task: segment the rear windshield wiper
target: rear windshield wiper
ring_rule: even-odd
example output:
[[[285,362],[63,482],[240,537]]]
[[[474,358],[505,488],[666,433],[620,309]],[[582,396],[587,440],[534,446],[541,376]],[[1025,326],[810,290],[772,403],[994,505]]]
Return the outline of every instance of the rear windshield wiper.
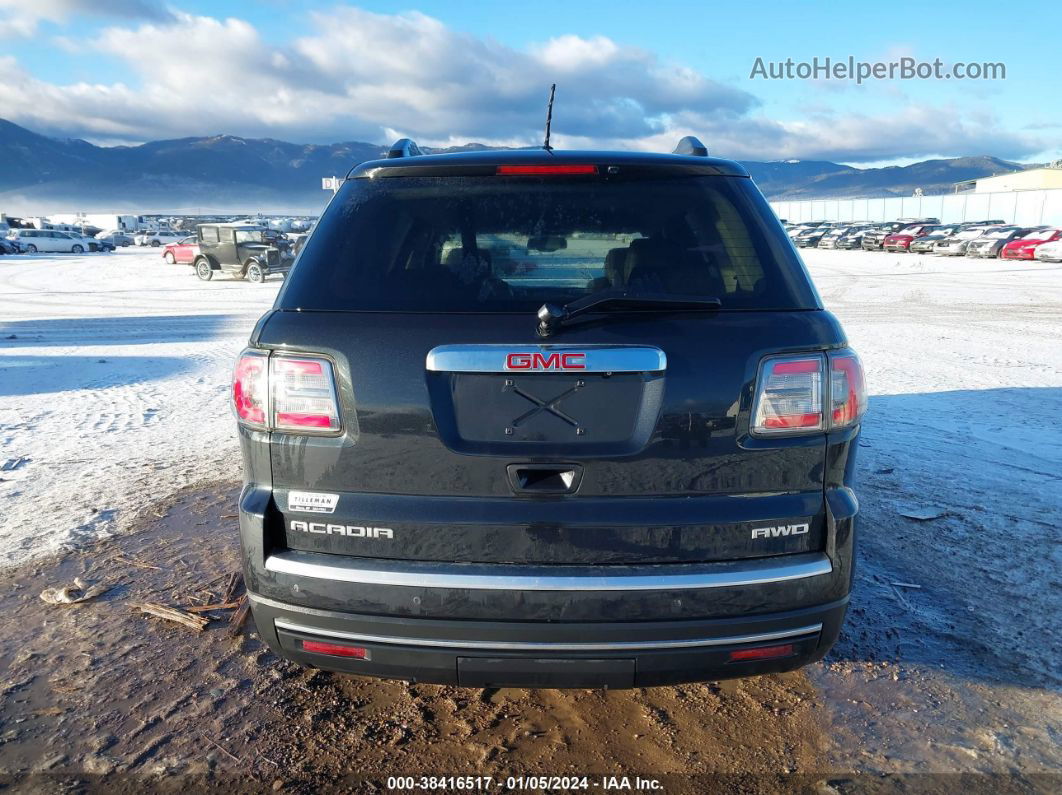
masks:
[[[723,305],[719,298],[711,297],[701,297],[661,293],[632,293],[622,289],[600,291],[573,301],[561,307],[548,303],[544,304],[537,312],[538,321],[537,334],[543,338],[551,336],[555,330],[582,314],[590,312],[651,310],[671,309],[682,310],[705,310],[718,309]]]

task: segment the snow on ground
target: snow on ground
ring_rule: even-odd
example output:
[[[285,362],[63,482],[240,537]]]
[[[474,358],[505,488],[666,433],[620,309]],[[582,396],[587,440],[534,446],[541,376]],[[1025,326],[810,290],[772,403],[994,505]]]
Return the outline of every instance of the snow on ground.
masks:
[[[1062,332],[1062,265],[877,253],[814,250],[804,255],[827,306],[841,318],[852,345],[860,352],[866,369],[872,406],[862,441],[876,450],[931,463],[942,477],[966,479],[954,489],[977,485],[989,490],[984,499],[1007,497],[992,508],[1008,515],[1037,512],[1058,522],[1062,508]],[[912,498],[931,499],[915,482]],[[1043,489],[1034,488],[1027,475],[1042,482]]]
[[[239,455],[227,399],[231,365],[258,318],[271,304],[281,282],[271,279],[262,286],[224,278],[201,283],[188,266],[165,264],[158,249],[128,248],[112,254],[0,256],[0,567],[126,529],[139,510],[197,480],[230,481],[239,478]]]
[[[125,249],[114,254],[0,256],[0,466],[14,467],[0,472],[0,566],[127,528],[137,511],[191,482],[238,479],[239,460],[227,395],[231,363],[260,314],[271,305],[280,281],[260,286],[225,278],[202,284],[187,266],[168,266],[154,249]],[[872,404],[863,440],[871,459],[918,463],[897,475],[895,506],[916,502],[948,503],[950,510],[998,510],[1021,521],[1058,522],[1062,451],[1062,266],[876,253],[810,250],[803,254],[829,308],[838,314],[867,368]]]
[[[963,671],[969,683],[992,675],[1035,690],[1035,682],[1062,682],[1062,664],[1058,657],[1059,573],[1062,569],[1062,316],[1062,266],[913,255],[813,250],[804,255],[826,304],[842,320],[851,343],[863,356],[871,399],[858,450],[860,553],[853,607],[893,623],[893,633],[846,636],[834,654],[862,659],[905,659],[934,669],[946,659],[949,669]],[[893,582],[914,583],[921,588],[897,595]],[[938,518],[918,522],[904,515],[922,512]]]

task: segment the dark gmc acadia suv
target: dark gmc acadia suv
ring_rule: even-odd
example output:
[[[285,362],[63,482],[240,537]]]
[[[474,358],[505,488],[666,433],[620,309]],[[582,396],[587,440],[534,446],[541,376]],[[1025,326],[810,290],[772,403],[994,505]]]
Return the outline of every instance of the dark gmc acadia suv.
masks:
[[[861,367],[837,320],[824,308],[796,251],[744,168],[709,156],[696,139],[685,139],[673,155],[522,150],[422,156],[411,141],[399,141],[386,159],[357,165],[325,211],[270,312],[261,318],[235,368],[233,391],[246,478],[239,505],[243,562],[255,623],[274,652],[305,665],[359,674],[470,686],[636,687],[791,670],[823,656],[839,635],[852,580],[855,522],[854,459],[866,399]]]

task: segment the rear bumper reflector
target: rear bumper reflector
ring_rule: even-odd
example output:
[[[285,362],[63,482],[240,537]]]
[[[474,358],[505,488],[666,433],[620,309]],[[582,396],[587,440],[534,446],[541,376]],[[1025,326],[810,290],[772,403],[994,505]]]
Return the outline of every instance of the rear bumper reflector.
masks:
[[[317,636],[358,643],[418,646],[441,648],[474,649],[505,651],[568,652],[659,650],[739,645],[815,635],[823,629],[821,623],[782,630],[752,634],[688,639],[575,643],[557,642],[507,641],[381,636],[307,626],[282,618],[276,618],[274,622],[276,629],[312,636]]]
[[[656,567],[640,567],[627,574],[602,574],[602,568],[630,568],[626,567],[570,567],[574,573],[555,574],[557,567],[532,570],[524,566],[460,564],[464,571],[439,571],[438,565],[401,563],[393,561],[370,561],[364,558],[335,561],[336,556],[286,550],[272,555],[265,560],[265,570],[277,574],[367,585],[469,590],[524,591],[663,591],[750,586],[808,578],[832,573],[832,564],[824,553],[809,553],[729,563],[690,564],[669,564]]]

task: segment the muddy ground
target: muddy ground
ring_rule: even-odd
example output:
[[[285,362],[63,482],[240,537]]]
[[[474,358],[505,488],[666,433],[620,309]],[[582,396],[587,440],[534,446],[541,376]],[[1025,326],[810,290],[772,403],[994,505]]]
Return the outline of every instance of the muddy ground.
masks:
[[[238,561],[234,508],[237,486],[183,491],[144,518],[141,530],[56,559],[4,571],[0,583],[0,782],[18,791],[47,792],[229,789],[252,791],[387,790],[389,776],[469,775],[494,777],[494,790],[509,776],[537,774],[590,776],[590,789],[604,789],[609,775],[657,779],[664,791],[955,792],[1052,792],[1062,788],[1057,648],[1026,649],[1020,658],[986,644],[988,634],[970,637],[982,615],[939,603],[941,583],[949,577],[947,560],[900,569],[872,543],[862,545],[860,583],[841,641],[826,661],[796,673],[736,681],[617,692],[480,690],[376,681],[301,669],[275,658],[256,636],[252,621],[233,635],[225,609],[201,632],[138,613],[129,604],[147,601],[185,607],[218,602]],[[69,583],[76,577],[105,582],[111,590],[80,605],[50,606],[38,597],[43,589]],[[890,554],[926,562],[916,523],[893,519],[896,529],[913,535]],[[1058,619],[1017,609],[1007,632],[1016,635]],[[864,508],[869,520],[884,516],[888,486],[878,483]],[[923,582],[921,590],[892,585],[898,576]],[[987,582],[978,597],[992,599],[992,584]],[[1056,591],[1038,609],[1058,602]]]

